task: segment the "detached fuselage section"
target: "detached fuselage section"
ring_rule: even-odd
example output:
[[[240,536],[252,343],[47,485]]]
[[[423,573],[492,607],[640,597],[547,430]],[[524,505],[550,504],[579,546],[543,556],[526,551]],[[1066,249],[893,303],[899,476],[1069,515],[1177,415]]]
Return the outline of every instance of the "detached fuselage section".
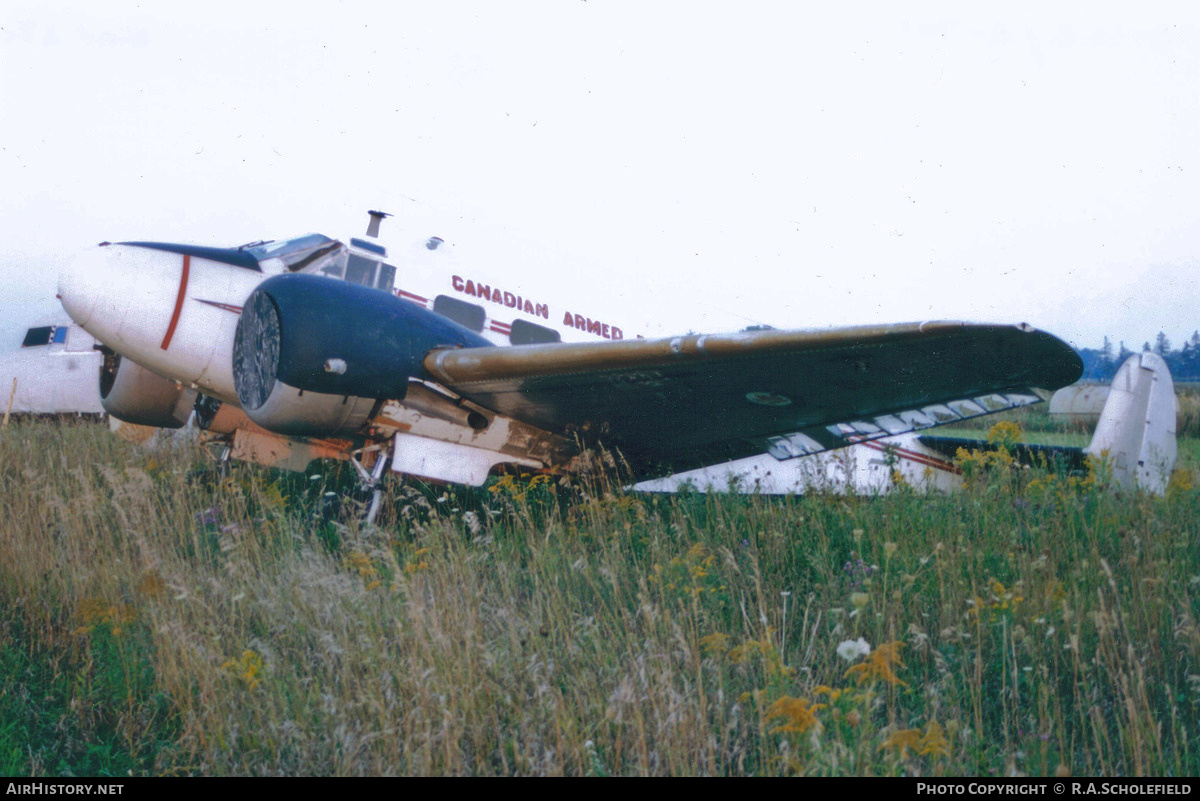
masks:
[[[94,338],[81,327],[60,323],[33,326],[27,329],[18,347],[0,353],[0,414],[36,415],[103,414],[97,380],[102,360],[101,354],[94,349]]]

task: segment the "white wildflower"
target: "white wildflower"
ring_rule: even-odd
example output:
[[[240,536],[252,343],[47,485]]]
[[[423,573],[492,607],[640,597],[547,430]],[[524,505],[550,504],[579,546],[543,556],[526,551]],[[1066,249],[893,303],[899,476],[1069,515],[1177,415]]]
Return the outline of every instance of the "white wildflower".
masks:
[[[853,662],[859,658],[869,655],[871,651],[871,646],[863,637],[856,640],[845,640],[837,647],[836,652],[840,657],[849,662]]]

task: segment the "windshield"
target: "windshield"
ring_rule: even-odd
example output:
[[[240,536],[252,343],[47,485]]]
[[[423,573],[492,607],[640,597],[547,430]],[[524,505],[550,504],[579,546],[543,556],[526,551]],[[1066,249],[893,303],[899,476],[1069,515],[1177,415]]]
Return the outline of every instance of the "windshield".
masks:
[[[328,274],[340,274],[346,255],[345,249],[341,242],[320,234],[308,234],[303,236],[281,241],[273,241],[243,247],[261,263],[267,260],[278,259],[291,271],[312,271],[319,269]]]
[[[244,248],[261,261],[273,258],[282,258],[290,254],[315,248],[323,244],[334,242],[331,238],[318,234],[308,234],[294,239],[271,241]]]

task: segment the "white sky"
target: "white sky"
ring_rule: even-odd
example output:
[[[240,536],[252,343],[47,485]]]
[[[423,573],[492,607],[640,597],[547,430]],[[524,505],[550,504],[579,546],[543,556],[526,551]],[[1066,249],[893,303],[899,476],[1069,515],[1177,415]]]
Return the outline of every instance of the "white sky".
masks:
[[[658,320],[663,333],[731,327],[712,307],[785,328],[946,318],[1033,323],[1081,346],[1097,346],[1105,333],[1135,349],[1163,329],[1176,345],[1200,325],[1200,7],[1190,4],[1002,4],[989,14],[968,4],[617,1],[320,3],[0,2],[0,288],[5,339],[51,306],[57,269],[77,251],[102,240],[150,239],[224,245],[318,231],[338,237],[362,232],[367,207],[394,212],[403,226],[419,219],[471,257],[534,284],[611,297]]]

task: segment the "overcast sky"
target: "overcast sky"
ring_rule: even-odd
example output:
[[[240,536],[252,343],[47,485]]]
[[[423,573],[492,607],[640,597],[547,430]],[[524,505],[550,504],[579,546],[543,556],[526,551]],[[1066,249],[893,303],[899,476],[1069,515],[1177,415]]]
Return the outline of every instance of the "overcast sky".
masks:
[[[0,274],[5,336],[51,310],[57,268],[79,250],[102,240],[150,239],[226,245],[317,231],[341,237],[362,232],[367,207],[396,213],[396,225],[455,242],[459,257],[536,284],[619,303],[663,333],[721,328],[744,321],[806,327],[943,318],[1034,323],[1080,346],[1097,346],[1105,333],[1136,348],[1163,329],[1176,345],[1200,325],[1200,12],[1194,4],[1004,4],[984,13],[971,4],[878,4],[620,1],[311,3],[0,2]]]

